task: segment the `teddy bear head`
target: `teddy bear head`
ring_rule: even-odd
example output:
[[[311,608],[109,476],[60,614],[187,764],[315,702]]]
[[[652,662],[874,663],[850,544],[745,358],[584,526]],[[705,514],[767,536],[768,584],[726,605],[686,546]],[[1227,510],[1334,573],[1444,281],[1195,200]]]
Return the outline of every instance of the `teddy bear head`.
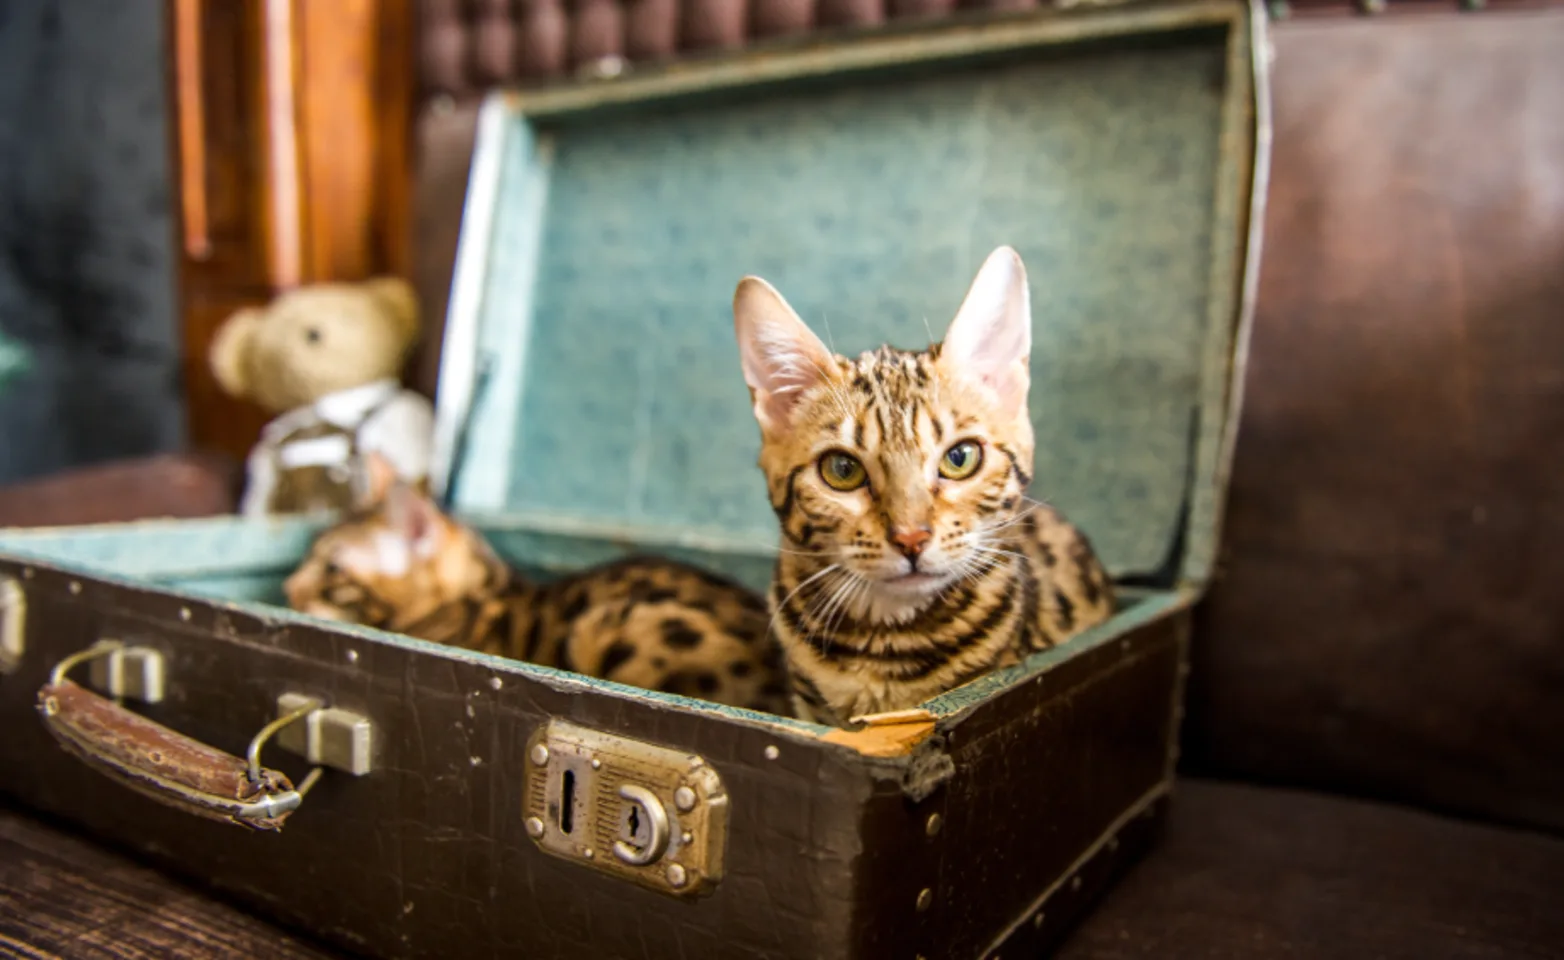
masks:
[[[386,277],[358,283],[322,283],[286,291],[267,306],[241,310],[225,321],[212,342],[209,360],[218,384],[231,395],[253,401],[275,414],[310,404],[326,394],[397,376],[418,335],[418,310],[414,290],[405,280]]]

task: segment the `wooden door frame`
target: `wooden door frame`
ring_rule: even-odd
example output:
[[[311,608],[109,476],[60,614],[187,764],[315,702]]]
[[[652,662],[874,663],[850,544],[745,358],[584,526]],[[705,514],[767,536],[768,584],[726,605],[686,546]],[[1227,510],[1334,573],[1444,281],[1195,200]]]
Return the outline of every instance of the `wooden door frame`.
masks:
[[[177,300],[185,354],[183,367],[190,445],[245,456],[268,412],[223,394],[208,367],[207,354],[214,332],[228,315],[300,284],[412,273],[413,114],[416,94],[413,0],[167,0],[172,163],[178,211]]]

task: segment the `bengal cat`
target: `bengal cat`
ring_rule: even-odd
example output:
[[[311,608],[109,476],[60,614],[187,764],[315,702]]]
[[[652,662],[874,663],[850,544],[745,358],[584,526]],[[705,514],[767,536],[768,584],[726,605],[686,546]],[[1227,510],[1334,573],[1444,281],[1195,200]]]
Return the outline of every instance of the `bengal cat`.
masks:
[[[829,351],[772,286],[756,276],[740,281],[734,299],[736,336],[762,439],[759,458],[783,538],[770,599],[798,717],[840,726],[862,715],[907,709],[1107,619],[1114,607],[1112,585],[1086,537],[1054,510],[1024,496],[1033,474],[1034,440],[1028,409],[1031,316],[1025,269],[1016,251],[1001,246],[986,259],[943,340],[919,352],[883,347],[850,360]]]
[[[323,533],[284,587],[290,607],[316,616],[365,625],[426,640],[565,669],[640,687],[774,713],[789,714],[776,646],[766,641],[767,614],[763,598],[734,583],[679,562],[653,557],[628,558],[545,583],[532,583],[512,570],[474,530],[445,515],[429,497],[401,483],[389,483],[382,497]]]

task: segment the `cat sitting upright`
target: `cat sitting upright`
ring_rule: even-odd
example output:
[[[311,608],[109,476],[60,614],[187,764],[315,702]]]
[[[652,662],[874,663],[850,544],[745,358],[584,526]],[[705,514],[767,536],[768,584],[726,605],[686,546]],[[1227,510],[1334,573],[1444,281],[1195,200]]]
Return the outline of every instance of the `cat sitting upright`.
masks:
[[[1114,611],[1113,588],[1086,537],[1050,508],[1024,497],[1033,472],[1034,440],[1027,406],[1032,320],[1024,266],[1015,250],[1001,246],[986,259],[942,342],[916,352],[884,347],[850,359],[831,353],[770,284],[754,276],[741,280],[734,296],[735,331],[763,442],[759,459],[784,540],[770,596],[775,631],[785,653],[795,712],[803,718],[842,726],[856,716],[906,709],[1105,620]]]

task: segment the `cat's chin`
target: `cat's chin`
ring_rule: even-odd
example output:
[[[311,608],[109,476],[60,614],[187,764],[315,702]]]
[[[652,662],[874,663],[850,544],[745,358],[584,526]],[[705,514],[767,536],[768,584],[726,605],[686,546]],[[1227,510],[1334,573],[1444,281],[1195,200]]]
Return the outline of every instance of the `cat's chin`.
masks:
[[[864,593],[857,612],[861,619],[888,624],[903,623],[914,618],[928,608],[956,578],[952,575],[924,572],[917,572],[874,581],[872,587]]]
[[[892,594],[923,595],[932,595],[950,582],[951,577],[945,574],[925,572],[913,572],[880,581],[879,586]]]

